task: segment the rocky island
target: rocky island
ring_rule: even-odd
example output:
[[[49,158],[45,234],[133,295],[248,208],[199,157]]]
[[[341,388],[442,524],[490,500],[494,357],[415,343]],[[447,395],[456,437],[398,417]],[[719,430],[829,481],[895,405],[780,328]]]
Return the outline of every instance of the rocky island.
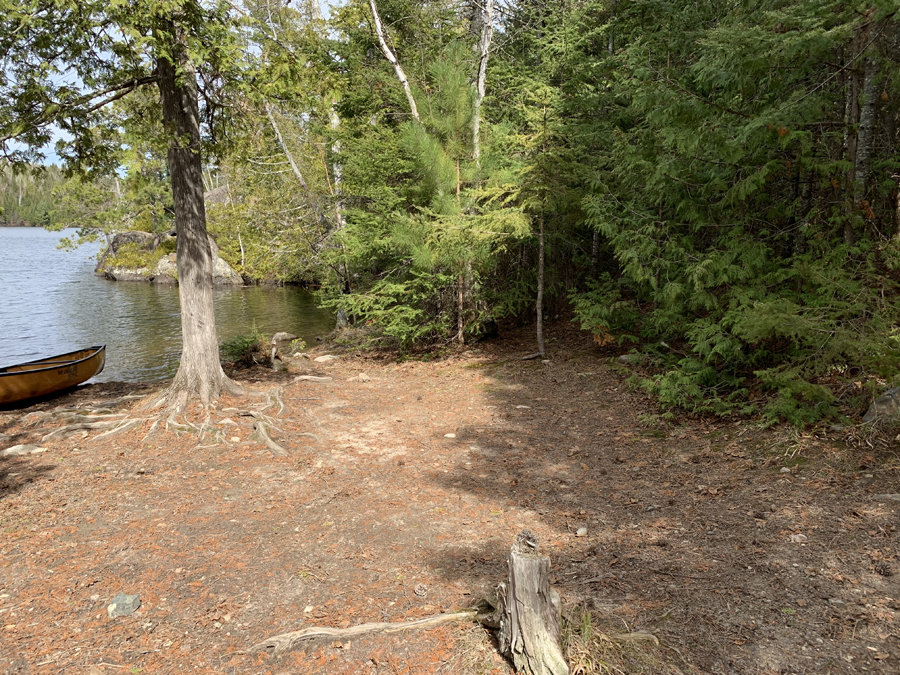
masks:
[[[112,238],[107,249],[102,255],[95,269],[96,273],[111,280],[122,281],[150,282],[160,284],[177,284],[177,272],[175,246],[175,230],[173,229],[161,234],[156,234],[135,230],[120,232]],[[213,283],[218,286],[242,285],[244,280],[219,254],[219,249],[211,236],[209,239],[213,257]]]

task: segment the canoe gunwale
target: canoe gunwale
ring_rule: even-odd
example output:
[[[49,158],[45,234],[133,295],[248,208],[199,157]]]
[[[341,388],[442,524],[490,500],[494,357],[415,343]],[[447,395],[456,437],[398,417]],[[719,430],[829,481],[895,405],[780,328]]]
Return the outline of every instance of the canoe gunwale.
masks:
[[[66,353],[51,357],[47,357],[27,362],[10,365],[0,369],[0,377],[13,376],[20,376],[24,374],[33,374],[40,373],[79,364],[94,358],[105,349],[106,345],[99,345]],[[84,353],[89,352],[87,356],[80,358],[61,361],[54,361],[54,359],[61,359],[67,356]],[[36,366],[47,363],[45,367],[36,368],[20,371],[11,371],[12,368],[19,368],[27,366]]]

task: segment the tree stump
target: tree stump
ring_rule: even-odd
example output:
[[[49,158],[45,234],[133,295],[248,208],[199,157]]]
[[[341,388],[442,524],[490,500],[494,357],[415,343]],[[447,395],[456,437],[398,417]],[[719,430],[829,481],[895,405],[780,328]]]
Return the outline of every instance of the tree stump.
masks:
[[[532,532],[526,529],[517,536],[508,556],[508,583],[501,583],[498,589],[498,611],[500,615],[499,641],[501,652],[512,661],[517,671],[531,675],[568,675],[569,671],[560,647],[560,601],[558,593],[550,588],[549,579],[550,559],[538,552],[538,539]]]

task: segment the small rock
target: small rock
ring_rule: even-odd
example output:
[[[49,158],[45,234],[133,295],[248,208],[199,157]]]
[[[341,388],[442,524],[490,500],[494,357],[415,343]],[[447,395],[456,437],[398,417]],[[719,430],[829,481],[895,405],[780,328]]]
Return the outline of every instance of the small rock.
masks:
[[[808,541],[808,537],[803,534],[794,534],[789,537],[789,541],[792,543],[803,543]]]
[[[830,598],[828,601],[829,604],[833,606],[840,607],[845,607],[846,603],[842,600],[838,598]]]
[[[358,376],[358,380],[361,382],[367,382],[371,379],[368,375],[364,373],[360,373]]]
[[[303,375],[295,378],[294,382],[301,381],[305,381],[322,383],[334,381],[332,377],[313,376],[307,375]]]
[[[576,537],[583,537],[587,536],[588,531],[586,527],[580,527],[576,532]]]
[[[456,438],[456,434],[454,433],[448,433],[443,436],[446,438]]]
[[[16,445],[8,448],[0,452],[0,456],[6,457],[17,456],[22,456],[32,454],[38,454],[46,451],[48,448],[25,444],[23,445]]]
[[[107,607],[107,611],[109,618],[115,618],[121,616],[128,616],[134,613],[140,607],[141,603],[140,599],[138,595],[127,595],[121,593],[114,597],[111,604]]]
[[[333,361],[338,359],[340,357],[333,355],[323,355],[315,358],[314,361],[321,363]]]
[[[889,390],[873,402],[863,418],[863,422],[869,423],[879,419],[896,419],[900,413],[900,387],[896,387]]]

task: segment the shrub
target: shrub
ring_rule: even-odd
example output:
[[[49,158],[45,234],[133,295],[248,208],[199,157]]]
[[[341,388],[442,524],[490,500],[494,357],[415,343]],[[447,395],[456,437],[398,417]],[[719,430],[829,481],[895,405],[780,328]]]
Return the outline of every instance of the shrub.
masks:
[[[222,341],[220,345],[220,356],[222,361],[227,364],[247,367],[264,362],[268,358],[266,351],[268,345],[264,336],[260,334],[254,324],[252,331],[249,335],[237,335]]]

